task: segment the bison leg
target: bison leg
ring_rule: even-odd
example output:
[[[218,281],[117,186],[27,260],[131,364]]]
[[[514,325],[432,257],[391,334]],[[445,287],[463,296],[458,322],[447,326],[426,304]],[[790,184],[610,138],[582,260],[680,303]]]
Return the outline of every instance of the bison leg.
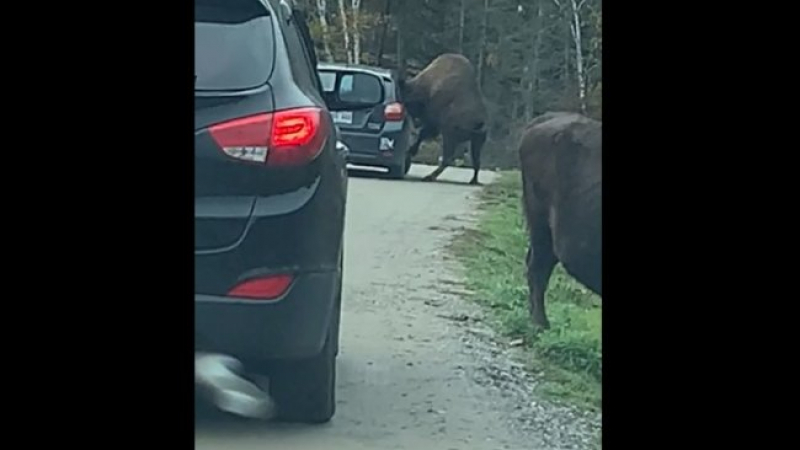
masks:
[[[551,233],[546,221],[546,216],[542,215],[539,219],[532,220],[530,236],[530,242],[527,256],[529,296],[529,302],[531,317],[534,325],[546,329],[550,328],[545,309],[545,294],[553,271],[557,261],[553,251]]]
[[[441,173],[449,166],[452,165],[455,155],[455,151],[457,148],[457,142],[452,137],[445,134],[443,137],[443,152],[442,159],[438,167],[432,172],[421,180],[426,181],[435,181]]]
[[[482,147],[485,143],[487,137],[485,132],[481,132],[474,135],[471,139],[470,145],[471,155],[471,159],[474,170],[474,175],[470,182],[473,185],[480,185],[478,177],[481,166],[481,161],[480,163]]]
[[[417,155],[420,146],[422,142],[426,140],[435,138],[438,134],[438,130],[432,127],[428,126],[423,126],[420,130],[417,137],[416,141],[410,146],[407,153],[413,157]]]

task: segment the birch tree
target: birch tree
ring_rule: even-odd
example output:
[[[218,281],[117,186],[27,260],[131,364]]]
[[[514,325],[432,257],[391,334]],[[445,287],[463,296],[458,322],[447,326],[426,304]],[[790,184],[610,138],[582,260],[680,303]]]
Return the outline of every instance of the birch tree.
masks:
[[[361,0],[351,0],[351,6],[353,19],[352,23],[353,29],[353,33],[352,62],[355,64],[360,64],[361,46],[361,29],[360,12]]]
[[[348,63],[353,63],[352,57],[351,46],[350,33],[346,11],[345,0],[338,0],[339,12],[342,27],[344,43],[344,47],[347,60]]]
[[[330,30],[326,15],[327,13],[327,4],[326,0],[316,0],[316,2],[318,17],[322,31],[322,37],[324,52],[327,61],[332,61],[334,60],[330,45]]]
[[[566,0],[569,5],[568,13],[570,17],[570,23],[569,27],[574,46],[579,102],[582,113],[586,114],[586,77],[584,65],[583,49],[582,28],[581,11],[586,3],[586,0]],[[561,10],[562,4],[560,0],[553,0]]]

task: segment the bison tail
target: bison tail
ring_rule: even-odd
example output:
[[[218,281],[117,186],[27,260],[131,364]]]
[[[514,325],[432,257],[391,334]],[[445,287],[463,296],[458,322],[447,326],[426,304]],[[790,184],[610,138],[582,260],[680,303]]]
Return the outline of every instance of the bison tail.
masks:
[[[525,226],[528,233],[530,233],[531,227],[530,219],[531,215],[529,204],[529,197],[530,193],[528,183],[529,181],[526,176],[526,172],[523,167],[521,171],[522,183],[522,193],[521,198],[523,210]]]

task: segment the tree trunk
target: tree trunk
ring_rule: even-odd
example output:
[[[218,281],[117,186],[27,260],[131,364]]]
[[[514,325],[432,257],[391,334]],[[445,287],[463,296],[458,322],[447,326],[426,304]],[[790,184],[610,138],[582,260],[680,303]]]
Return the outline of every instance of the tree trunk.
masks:
[[[361,46],[360,13],[360,8],[361,0],[352,0],[351,4],[353,20],[352,22],[353,30],[353,64],[360,64]]]
[[[479,86],[483,87],[483,74],[485,62],[486,50],[486,46],[488,23],[489,4],[489,0],[484,0],[483,17],[483,21],[481,33],[481,44],[480,44],[477,73]]]
[[[586,82],[584,69],[582,36],[580,11],[585,3],[585,0],[583,0],[579,3],[575,0],[570,0],[572,13],[571,33],[575,47],[576,68],[576,72],[578,84],[578,93],[581,111],[584,115],[586,112]]]
[[[530,99],[529,103],[530,107],[527,107],[526,122],[532,119],[541,106],[539,105],[540,99],[540,81],[539,79],[542,39],[544,27],[542,0],[536,1],[536,15],[534,21],[535,33],[535,37],[533,49],[533,60],[531,65],[530,84]]]
[[[586,114],[586,79],[584,67],[583,52],[583,48],[580,11],[585,4],[586,0],[569,0],[570,7],[568,23],[569,25],[569,36],[574,47],[579,106],[582,113]],[[565,45],[565,74],[569,75],[570,63],[571,59],[570,50],[570,44]],[[559,8],[563,13],[562,3],[558,0],[552,0]],[[567,76],[567,83],[569,83],[569,76]]]
[[[407,78],[407,68],[405,38],[406,29],[405,18],[405,12],[402,11],[395,16],[396,22],[396,61],[397,69],[403,79]]]
[[[382,21],[382,27],[377,54],[377,63],[379,66],[383,64],[383,57],[385,50],[385,44],[387,32],[389,24],[389,20],[391,12],[391,8],[392,0],[386,0],[385,7],[383,14]]]
[[[459,28],[459,51],[463,56],[464,52],[464,38],[465,16],[465,4],[466,0],[461,0],[460,3]]]
[[[350,34],[344,0],[338,0],[339,9],[339,13],[341,20],[344,40],[344,44],[347,62],[352,64],[353,62],[351,47]]]
[[[331,62],[334,60],[332,52],[330,46],[330,41],[329,26],[327,20],[326,14],[327,10],[327,4],[326,0],[316,0],[317,11],[322,30],[323,38],[324,53],[327,61]]]

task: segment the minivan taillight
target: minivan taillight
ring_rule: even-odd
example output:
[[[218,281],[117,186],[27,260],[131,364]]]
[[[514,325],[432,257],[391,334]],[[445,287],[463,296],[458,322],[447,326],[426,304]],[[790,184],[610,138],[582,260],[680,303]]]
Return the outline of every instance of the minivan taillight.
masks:
[[[396,102],[386,105],[384,112],[384,117],[386,121],[402,121],[404,117],[404,109],[401,103]]]
[[[309,107],[278,111],[237,119],[210,127],[211,136],[227,155],[240,160],[263,163],[272,166],[295,166],[305,164],[316,158],[321,150],[328,132],[321,118],[321,108]]]

